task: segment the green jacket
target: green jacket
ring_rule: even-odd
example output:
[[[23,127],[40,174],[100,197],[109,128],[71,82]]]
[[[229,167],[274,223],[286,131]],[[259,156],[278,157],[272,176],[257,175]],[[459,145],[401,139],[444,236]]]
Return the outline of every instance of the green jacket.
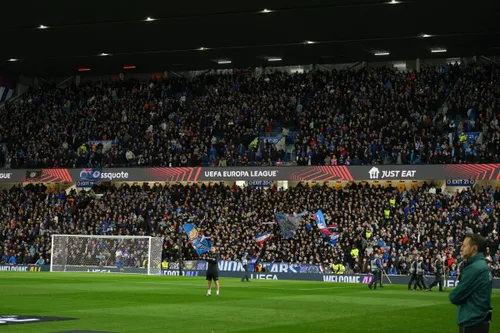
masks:
[[[469,259],[462,274],[460,283],[453,289],[449,295],[449,299],[453,304],[458,305],[457,316],[457,324],[461,326],[473,326],[485,320],[491,305],[492,285],[492,277],[485,260],[484,254],[481,253]]]

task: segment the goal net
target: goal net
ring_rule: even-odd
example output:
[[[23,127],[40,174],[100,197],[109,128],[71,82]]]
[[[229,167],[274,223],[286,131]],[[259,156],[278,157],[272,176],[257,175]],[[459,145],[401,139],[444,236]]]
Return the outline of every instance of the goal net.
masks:
[[[145,274],[156,275],[160,274],[161,270],[162,249],[163,245],[162,238],[157,237],[135,236],[105,236],[83,235],[52,235],[51,262],[50,268],[51,272],[90,272],[113,273]]]

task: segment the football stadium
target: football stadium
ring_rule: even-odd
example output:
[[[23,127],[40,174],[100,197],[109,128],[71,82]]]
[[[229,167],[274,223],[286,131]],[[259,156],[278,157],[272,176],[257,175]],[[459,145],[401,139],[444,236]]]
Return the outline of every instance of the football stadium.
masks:
[[[403,333],[500,333],[500,42],[499,5],[494,1],[305,0],[233,2],[226,1],[169,3],[109,2],[14,2],[2,4],[0,74],[0,332],[33,333],[79,332],[272,333],[360,332]]]

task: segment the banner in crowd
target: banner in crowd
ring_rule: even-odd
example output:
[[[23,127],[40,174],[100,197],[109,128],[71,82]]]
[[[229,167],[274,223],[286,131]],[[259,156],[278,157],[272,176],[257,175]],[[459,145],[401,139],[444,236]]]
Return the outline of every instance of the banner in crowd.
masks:
[[[271,182],[283,180],[294,181],[315,181],[319,182],[330,181],[394,180],[443,180],[450,179],[495,180],[500,179],[500,164],[462,164],[450,165],[388,165],[366,166],[302,166],[280,167],[228,167],[224,168],[204,167],[142,168],[101,168],[100,181],[125,181],[174,182],[221,181],[266,181]],[[71,183],[90,179],[82,179],[82,176],[99,169],[42,169],[40,181],[45,183],[58,182]],[[2,169],[0,173],[0,182],[24,182],[32,170],[14,170]]]
[[[197,253],[199,255],[200,255],[209,251],[211,245],[208,239],[203,235],[198,232],[198,230],[194,224],[188,223],[183,224],[183,228],[188,237],[190,242]]]
[[[259,263],[267,272],[278,273],[298,273],[305,274],[303,273],[316,274],[331,273],[332,271],[329,267],[322,265],[316,265],[304,263],[295,263],[273,262],[261,262]],[[222,272],[243,272],[244,270],[243,265],[241,261],[236,261],[220,260],[218,263],[219,270]],[[194,270],[205,271],[208,267],[206,261],[201,260],[197,261],[183,261],[183,270]],[[166,270],[179,270],[179,262],[169,262]],[[251,265],[255,264],[255,260],[251,261]]]
[[[464,134],[467,138],[467,143],[470,144],[475,144],[481,133],[482,132],[464,132]]]
[[[102,146],[102,152],[105,153],[109,151],[112,147],[112,141],[110,140],[103,140],[99,141],[88,141],[89,146],[93,148],[97,149],[97,147],[100,143]]]
[[[265,136],[255,138],[249,145],[249,147],[251,147],[257,145],[258,141],[260,140],[265,143],[267,142],[268,143],[275,146],[278,151],[281,150],[285,150],[286,148],[286,139],[283,135],[279,135],[277,136],[271,136],[263,137]]]

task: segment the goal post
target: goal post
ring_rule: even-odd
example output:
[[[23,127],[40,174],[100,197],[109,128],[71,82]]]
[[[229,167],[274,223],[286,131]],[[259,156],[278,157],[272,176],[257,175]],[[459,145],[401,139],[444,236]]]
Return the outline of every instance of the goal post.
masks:
[[[161,272],[161,268],[163,241],[161,237],[139,236],[111,236],[89,235],[52,235],[51,259],[50,268],[50,272],[86,272],[119,273],[138,274],[159,275]]]

